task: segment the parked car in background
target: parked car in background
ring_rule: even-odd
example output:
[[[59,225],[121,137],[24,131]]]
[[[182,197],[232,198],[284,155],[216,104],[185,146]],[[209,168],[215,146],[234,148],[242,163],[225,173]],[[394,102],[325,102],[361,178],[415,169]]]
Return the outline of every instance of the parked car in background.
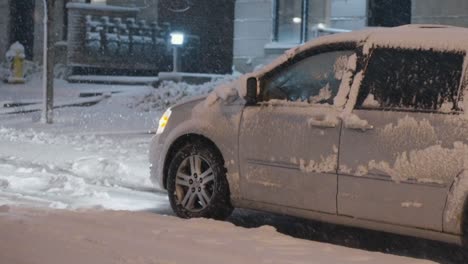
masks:
[[[271,64],[232,83],[219,87],[206,98],[198,98],[170,108],[161,118],[157,135],[153,138],[150,153],[152,181],[167,190],[173,211],[182,218],[205,217],[225,219],[235,207],[247,208],[308,218],[326,222],[353,226],[461,244],[468,231],[468,174],[466,168],[468,164],[468,100],[463,95],[467,85],[467,71],[468,29],[428,25],[411,25],[386,29],[372,29],[323,37],[290,50]]]

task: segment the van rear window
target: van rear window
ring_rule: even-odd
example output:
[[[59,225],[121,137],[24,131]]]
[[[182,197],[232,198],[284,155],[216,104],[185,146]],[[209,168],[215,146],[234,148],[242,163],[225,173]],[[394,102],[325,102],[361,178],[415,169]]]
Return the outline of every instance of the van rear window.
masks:
[[[445,111],[457,110],[458,93],[463,69],[464,54],[429,51],[394,49],[382,49],[375,49],[371,55],[360,90],[357,105],[358,108],[375,108],[421,110],[436,111],[443,109]]]

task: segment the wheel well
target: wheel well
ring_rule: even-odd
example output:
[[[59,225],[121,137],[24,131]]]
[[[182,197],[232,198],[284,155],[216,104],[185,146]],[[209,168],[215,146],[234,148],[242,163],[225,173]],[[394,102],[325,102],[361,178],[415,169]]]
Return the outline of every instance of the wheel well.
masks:
[[[205,145],[211,146],[217,153],[224,163],[224,159],[219,149],[214,142],[207,138],[201,135],[197,134],[187,134],[180,137],[173,142],[170,147],[166,155],[164,163],[163,172],[163,184],[164,188],[167,188],[167,176],[170,163],[175,155],[176,155],[177,151],[188,144],[193,142],[198,141]]]

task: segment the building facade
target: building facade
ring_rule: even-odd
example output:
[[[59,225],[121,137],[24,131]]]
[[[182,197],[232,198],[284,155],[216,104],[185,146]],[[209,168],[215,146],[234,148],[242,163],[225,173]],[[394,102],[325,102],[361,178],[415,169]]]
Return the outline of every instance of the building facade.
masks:
[[[43,26],[44,11],[43,0],[2,0],[0,3],[0,32],[4,37],[0,38],[0,61],[5,61],[5,54],[12,43],[19,41],[25,47],[26,59],[37,62],[41,62],[43,54]],[[67,30],[68,22],[66,5],[70,2],[77,2],[93,4],[105,4],[107,0],[55,0],[55,8],[54,12],[55,26],[52,30],[54,31],[57,44],[59,61],[65,64],[64,58],[64,54],[60,54],[67,39]],[[144,9],[148,12],[152,12],[150,7]],[[137,0],[133,0],[134,4],[138,4]],[[119,1],[122,2],[133,2],[131,1]]]
[[[77,0],[56,0],[55,21],[55,27],[52,29],[56,37],[56,63],[68,63],[70,43],[68,40],[70,23],[68,3],[83,3],[91,5],[96,5],[96,9],[109,9],[122,7],[138,10],[135,20],[137,23],[144,20],[149,24],[155,22],[161,25],[170,25],[171,30],[183,32],[186,36],[187,42],[197,42],[194,49],[193,43],[185,45],[181,50],[182,62],[182,70],[190,72],[221,73],[231,73],[233,54],[234,0],[218,0],[214,2],[210,0]],[[5,0],[0,2],[0,31],[5,37],[0,39],[0,61],[5,61],[5,54],[11,44],[18,41],[25,46],[26,54],[26,59],[40,63],[43,55],[43,0]],[[159,66],[155,65],[154,69],[166,69],[172,65]],[[173,53],[168,49],[169,57]],[[80,25],[71,25],[84,27],[80,21]],[[114,14],[107,15],[112,19]],[[84,40],[81,45],[85,46]]]
[[[43,0],[4,0],[0,2],[0,32],[4,37],[0,38],[0,61],[4,61],[6,52],[12,43],[18,41],[25,46],[26,58],[29,60],[38,61],[42,60],[43,48],[43,15],[44,13]],[[57,22],[55,27],[52,29],[55,33],[57,42],[66,39],[66,14],[65,10],[66,0],[56,0],[55,18]]]
[[[244,72],[253,70],[257,66],[267,63],[289,48],[301,44],[322,34],[361,29],[365,27],[390,26],[395,26],[412,23],[444,24],[468,27],[468,0],[449,0],[445,1],[431,0],[237,0],[235,8],[234,63],[236,70]]]
[[[245,72],[253,70],[256,66],[268,63],[286,50],[323,34],[348,30],[357,30],[365,27],[384,26],[395,26],[411,23],[445,24],[468,27],[468,0],[449,0],[445,1],[433,0],[215,0],[132,0],[56,0],[55,20],[57,25],[52,29],[55,32],[60,63],[66,63],[66,51],[68,30],[67,3],[74,2],[114,6],[135,7],[139,9],[138,19],[144,19],[161,23],[170,23],[173,30],[184,31],[188,34],[201,37],[201,45],[196,56],[186,55],[198,61],[186,63],[198,66],[190,71],[218,73],[225,73],[230,71],[232,64],[237,71]],[[4,36],[0,41],[0,61],[4,61],[6,51],[13,42],[19,41],[26,47],[27,59],[38,62],[42,61],[43,47],[43,0],[2,0],[0,4],[0,31]]]

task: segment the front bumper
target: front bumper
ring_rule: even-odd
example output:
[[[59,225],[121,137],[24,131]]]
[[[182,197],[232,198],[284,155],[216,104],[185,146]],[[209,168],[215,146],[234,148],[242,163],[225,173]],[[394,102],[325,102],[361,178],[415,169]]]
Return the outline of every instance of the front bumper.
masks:
[[[163,144],[160,144],[160,135],[155,135],[152,139],[150,145],[149,157],[150,167],[150,179],[153,184],[157,186],[161,189],[165,190],[164,181],[163,171],[164,165],[164,158],[165,156],[163,148]]]

